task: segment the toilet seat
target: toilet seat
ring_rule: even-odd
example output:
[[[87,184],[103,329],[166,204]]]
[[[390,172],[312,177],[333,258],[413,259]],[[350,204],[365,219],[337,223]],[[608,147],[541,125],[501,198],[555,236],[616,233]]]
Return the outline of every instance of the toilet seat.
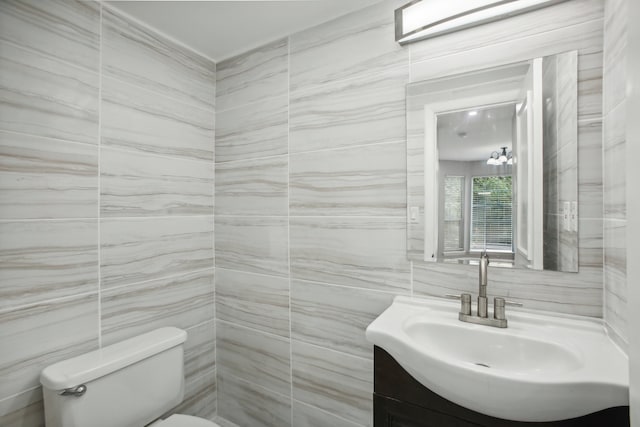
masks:
[[[219,425],[211,421],[201,418],[187,415],[179,414],[175,414],[157,423],[152,424],[153,427],[215,427],[219,427]]]

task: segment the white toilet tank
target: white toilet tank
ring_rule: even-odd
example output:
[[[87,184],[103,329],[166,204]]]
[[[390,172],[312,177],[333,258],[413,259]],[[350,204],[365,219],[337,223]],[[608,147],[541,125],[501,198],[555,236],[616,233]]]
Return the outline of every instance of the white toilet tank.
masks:
[[[51,365],[43,370],[40,379],[43,387],[46,427],[140,427],[146,425],[177,405],[182,401],[184,393],[184,355],[183,344],[188,336],[185,331],[172,327],[166,327]],[[67,389],[66,395],[61,394]]]

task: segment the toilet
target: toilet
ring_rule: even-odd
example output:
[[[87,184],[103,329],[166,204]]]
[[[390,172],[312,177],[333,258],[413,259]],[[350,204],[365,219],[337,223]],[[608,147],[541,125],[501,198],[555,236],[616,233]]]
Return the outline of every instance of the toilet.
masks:
[[[41,373],[40,380],[43,387],[46,427],[143,427],[220,427],[211,421],[187,415],[175,414],[165,419],[158,418],[182,402],[184,395],[184,343],[187,337],[186,331],[173,327],[164,327],[46,367]]]

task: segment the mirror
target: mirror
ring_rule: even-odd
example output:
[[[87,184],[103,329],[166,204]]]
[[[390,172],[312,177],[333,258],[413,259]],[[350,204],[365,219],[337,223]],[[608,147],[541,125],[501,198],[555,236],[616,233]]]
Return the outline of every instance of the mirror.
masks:
[[[409,84],[407,88],[408,224],[408,258],[415,260],[474,264],[483,250],[488,252],[493,266],[578,272],[577,151],[577,51],[560,54],[495,68]]]

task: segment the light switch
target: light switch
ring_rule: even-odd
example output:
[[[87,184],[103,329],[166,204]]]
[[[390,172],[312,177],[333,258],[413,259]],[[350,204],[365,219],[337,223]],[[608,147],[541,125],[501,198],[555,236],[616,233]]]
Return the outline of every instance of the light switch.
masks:
[[[563,230],[566,231],[571,231],[570,212],[570,203],[571,202],[567,201],[563,203]]]
[[[578,232],[578,206],[577,201],[572,201],[571,204],[571,210],[570,214],[571,222],[571,231],[576,232]]]
[[[414,207],[410,207],[410,222],[413,223],[418,223],[419,221],[418,217],[419,215],[419,207],[415,206]]]

